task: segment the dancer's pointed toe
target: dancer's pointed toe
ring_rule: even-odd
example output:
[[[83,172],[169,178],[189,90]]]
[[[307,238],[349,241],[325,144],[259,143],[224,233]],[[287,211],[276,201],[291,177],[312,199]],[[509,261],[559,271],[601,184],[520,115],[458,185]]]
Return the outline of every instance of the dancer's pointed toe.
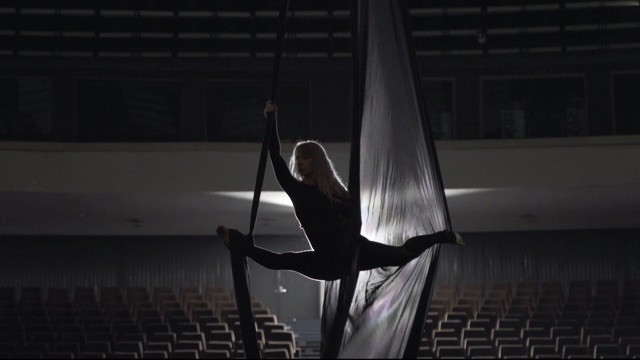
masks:
[[[230,248],[230,242],[229,229],[223,225],[219,225],[216,231],[219,236],[223,239],[223,242],[227,248]]]

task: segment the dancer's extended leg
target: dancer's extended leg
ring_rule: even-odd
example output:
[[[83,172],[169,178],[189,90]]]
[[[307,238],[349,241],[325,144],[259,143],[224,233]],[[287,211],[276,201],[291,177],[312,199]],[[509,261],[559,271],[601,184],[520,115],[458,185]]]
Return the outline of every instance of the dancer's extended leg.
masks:
[[[266,268],[273,270],[288,270],[297,272],[309,278],[320,280],[336,280],[343,276],[348,269],[345,264],[337,259],[319,255],[316,251],[311,251],[276,253],[266,249],[255,246],[252,242],[245,240],[246,237],[236,230],[227,228],[221,225],[217,231],[228,248],[235,242],[241,242],[242,250],[244,254]]]
[[[369,270],[380,267],[393,266],[402,266],[417,257],[430,247],[437,244],[453,244],[464,245],[462,237],[457,233],[442,231],[433,234],[417,236],[409,239],[401,246],[395,246],[378,243],[363,238],[359,252],[360,252],[358,266],[359,270]]]
[[[274,270],[289,270],[297,272],[312,279],[321,280],[336,280],[343,276],[345,266],[340,263],[319,255],[316,251],[311,251],[275,253],[266,249],[254,246],[246,255],[266,268]]]

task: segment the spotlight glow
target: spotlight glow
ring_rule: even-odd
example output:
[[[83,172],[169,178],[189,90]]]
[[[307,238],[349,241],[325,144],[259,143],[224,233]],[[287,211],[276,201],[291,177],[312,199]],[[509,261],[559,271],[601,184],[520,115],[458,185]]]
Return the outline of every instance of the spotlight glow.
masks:
[[[260,202],[292,208],[293,204],[285,192],[281,191],[262,191],[261,193]],[[224,197],[249,201],[253,201],[254,192],[250,191],[233,191],[229,192],[211,192],[211,194]],[[445,189],[445,195],[447,198],[467,195],[484,192],[491,191],[491,189],[477,188],[471,189]]]
[[[260,201],[262,202],[271,204],[276,205],[288,207],[294,207],[290,199],[286,193],[282,191],[261,191]],[[231,192],[212,192],[212,194],[225,197],[242,200],[253,201],[254,193],[250,191],[235,191]]]

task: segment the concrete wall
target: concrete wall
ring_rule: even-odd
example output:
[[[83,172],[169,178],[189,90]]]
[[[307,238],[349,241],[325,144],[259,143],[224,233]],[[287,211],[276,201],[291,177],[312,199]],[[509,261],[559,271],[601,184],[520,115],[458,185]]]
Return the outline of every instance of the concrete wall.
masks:
[[[244,191],[253,190],[260,149],[260,144],[231,143],[105,144],[29,143],[5,143],[0,143],[0,165],[4,174],[0,179],[0,191],[61,192],[191,192],[217,191]],[[640,136],[505,140],[461,140],[436,142],[444,184],[446,188],[574,187],[631,185],[640,183]],[[327,148],[343,178],[348,178],[349,145],[345,143],[328,143]],[[280,190],[269,170],[263,190]],[[283,154],[290,154],[291,142],[283,145]]]

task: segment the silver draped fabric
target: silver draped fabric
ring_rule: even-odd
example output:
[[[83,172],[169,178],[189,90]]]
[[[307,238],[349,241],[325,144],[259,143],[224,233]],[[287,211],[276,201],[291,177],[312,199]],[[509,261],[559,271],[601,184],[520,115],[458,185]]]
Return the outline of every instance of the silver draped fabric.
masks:
[[[400,245],[412,236],[431,233],[450,228],[446,202],[433,142],[430,136],[421,96],[418,72],[416,68],[415,53],[408,37],[408,15],[405,1],[391,0],[359,0],[359,31],[365,44],[360,66],[365,67],[362,97],[362,118],[360,134],[353,134],[360,139],[359,174],[360,205],[362,224],[361,233],[370,240],[392,245]],[[338,358],[388,358],[415,357],[435,276],[439,245],[435,245],[406,266],[383,268],[358,273],[353,299],[346,299],[350,309],[344,325],[335,318],[339,299],[339,281],[325,283],[325,297],[323,311],[323,348],[331,341],[338,341]],[[331,331],[335,331],[335,321],[344,334],[336,340],[331,340]]]

